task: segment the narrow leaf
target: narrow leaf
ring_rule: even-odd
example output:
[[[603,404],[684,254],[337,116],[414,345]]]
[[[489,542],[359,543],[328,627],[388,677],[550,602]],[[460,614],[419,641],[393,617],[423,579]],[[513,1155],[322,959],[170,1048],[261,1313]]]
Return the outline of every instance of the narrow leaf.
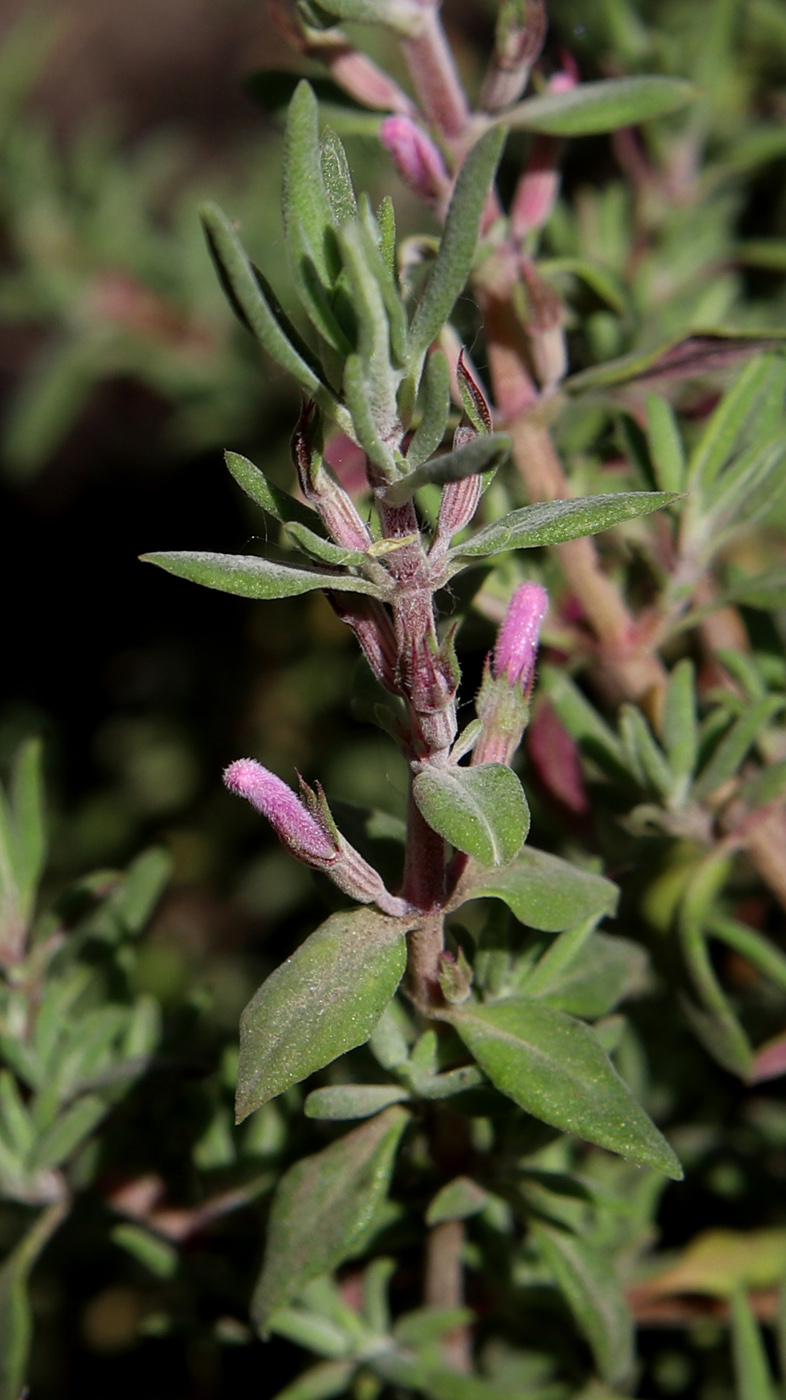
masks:
[[[305,1101],[304,1110],[306,1117],[329,1120],[347,1120],[371,1117],[393,1104],[406,1101],[409,1096],[406,1090],[396,1085],[376,1085],[349,1084],[332,1086],[312,1091]]]
[[[357,1367],[354,1361],[330,1361],[311,1367],[275,1396],[273,1400],[333,1400],[334,1397],[345,1396],[351,1383]]]
[[[255,464],[240,454],[227,450],[224,455],[227,467],[234,480],[251,500],[279,523],[297,521],[307,526],[316,524],[318,520],[316,513],[308,508],[287,492],[282,490],[269,481]]]
[[[717,331],[697,332],[689,336],[676,336],[656,347],[632,352],[624,356],[591,367],[568,377],[563,386],[569,392],[593,391],[635,381],[674,379],[681,380],[725,368],[761,351],[779,348],[786,336],[786,332],[776,331],[742,333]]]
[[[675,499],[674,494],[661,492],[632,492],[607,494],[577,499],[542,502],[513,511],[452,550],[451,558],[482,558],[515,548],[529,548],[559,543],[579,537],[601,532],[626,520],[642,516],[669,504]]]
[[[15,864],[16,885],[19,893],[21,915],[25,920],[31,915],[46,856],[46,843],[41,740],[31,739],[23,743],[15,756],[11,776],[9,797],[14,830]]]
[[[333,396],[283,331],[272,311],[250,261],[226,216],[214,205],[205,205],[201,212],[210,249],[225,287],[240,317],[270,355],[332,418],[337,416],[337,405]]]
[[[392,504],[400,504],[407,500],[421,487],[430,484],[442,485],[491,470],[496,470],[511,451],[511,439],[506,433],[493,433],[476,436],[460,448],[431,459],[388,488],[385,499]]]
[[[757,356],[741,373],[715,409],[690,458],[687,476],[687,486],[705,492],[739,445],[747,428],[755,424],[763,403],[774,396],[782,404],[784,367],[777,357]]]
[[[445,1221],[467,1219],[483,1210],[489,1201],[489,1193],[469,1177],[459,1176],[449,1182],[437,1192],[427,1208],[425,1219],[429,1227]]]
[[[265,1257],[262,1273],[254,1293],[251,1310],[255,1322],[263,1329],[271,1313],[294,1298],[308,1281],[330,1271],[356,1251],[387,1193],[399,1141],[410,1116],[397,1105],[358,1127],[320,1152],[295,1164],[283,1176],[274,1199],[269,1222]]]
[[[471,869],[462,881],[451,905],[455,908],[471,899],[488,896],[503,900],[522,924],[542,931],[561,932],[586,919],[614,913],[619,893],[617,886],[603,877],[581,869],[555,856],[528,846],[510,864],[498,869]]]
[[[369,1038],[402,978],[406,959],[404,939],[407,924],[366,908],[331,915],[261,986],[242,1015],[236,1110],[238,1122],[276,1095]]]
[[[669,764],[676,778],[686,789],[696,766],[698,751],[698,730],[696,704],[694,666],[689,658],[685,658],[676,665],[670,676],[665,698],[663,721],[663,737]]]
[[[470,767],[426,768],[414,778],[412,791],[416,804],[430,826],[458,849],[472,855],[486,866],[501,865],[511,860],[521,847],[529,830],[529,809],[519,780],[510,768],[497,762]]]
[[[408,466],[415,468],[428,459],[441,445],[447,425],[450,408],[450,372],[447,358],[442,350],[437,349],[427,357],[421,388],[422,407],[420,421],[409,445],[406,458]]]
[[[736,1289],[731,1298],[731,1335],[737,1400],[775,1400],[776,1391],[772,1383],[765,1345],[757,1322],[747,1297],[741,1289]]]
[[[786,701],[777,696],[768,696],[746,710],[720,742],[694,785],[693,794],[698,801],[714,792],[728,779],[736,774],[751,746],[769,723],[786,705]]]
[[[177,576],[236,596],[259,599],[274,599],[298,595],[321,588],[369,594],[380,597],[379,589],[373,584],[356,576],[338,572],[329,573],[279,563],[253,556],[239,556],[205,552],[173,551],[140,556],[143,562],[150,562]]]
[[[504,120],[511,128],[546,133],[559,136],[574,136],[598,134],[637,124],[672,112],[695,100],[701,94],[694,85],[684,80],[662,75],[649,75],[583,83],[565,92],[551,93],[526,100],[504,114]]]
[[[680,1179],[683,1174],[673,1151],[626,1087],[588,1026],[550,1007],[524,998],[511,998],[492,1005],[465,1005],[440,1012],[442,1018],[451,1023],[493,1085],[534,1116],[564,1131],[573,1133],[636,1162]]]
[[[482,215],[489,189],[500,157],[506,134],[503,128],[496,127],[487,132],[470,151],[458,176],[448,211],[437,257],[412,322],[410,336],[412,363],[419,362],[431,342],[436,339],[449,317],[457,298],[469,277],[477,243]]]
[[[32,1332],[32,1319],[27,1288],[28,1276],[39,1254],[69,1209],[65,1203],[57,1202],[42,1212],[27,1233],[0,1267],[0,1400],[19,1400],[24,1393]]]
[[[320,158],[325,192],[335,222],[340,225],[357,216],[357,206],[349,164],[344,147],[338,136],[331,128],[327,127],[323,132],[320,143]]]
[[[647,440],[658,486],[661,490],[678,492],[683,489],[685,477],[685,452],[675,412],[668,400],[650,393],[646,399],[647,422]]]
[[[613,1261],[608,1253],[602,1253],[588,1242],[566,1232],[535,1223],[533,1233],[540,1250],[566,1299],[577,1324],[591,1346],[600,1375],[610,1384],[621,1383],[629,1379],[633,1363],[633,1321],[623,1295]]]

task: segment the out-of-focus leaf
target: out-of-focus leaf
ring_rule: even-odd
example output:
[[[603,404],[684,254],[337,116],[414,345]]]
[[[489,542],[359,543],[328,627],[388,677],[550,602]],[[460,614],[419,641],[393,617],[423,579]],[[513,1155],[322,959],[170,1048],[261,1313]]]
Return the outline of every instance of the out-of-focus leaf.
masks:
[[[329,1271],[357,1251],[388,1188],[399,1141],[410,1116],[397,1105],[358,1127],[320,1152],[296,1163],[281,1179],[271,1210],[263,1269],[252,1300],[252,1317],[262,1329],[271,1313],[297,1295],[308,1281]]]
[[[622,937],[593,933],[583,945],[575,958],[550,977],[538,974],[548,954],[537,965],[530,977],[519,984],[519,990],[571,1015],[592,1019],[606,1015],[627,996],[642,990],[646,980],[647,958],[645,950],[631,941]]]
[[[367,1041],[402,979],[406,958],[404,939],[408,924],[365,907],[332,915],[262,984],[242,1015],[236,1108],[238,1121],[284,1090],[351,1049]]]
[[[547,932],[561,932],[584,920],[614,913],[619,893],[617,886],[603,877],[582,869],[548,853],[526,846],[509,865],[495,869],[470,869],[462,881],[452,902],[454,909],[471,899],[488,896],[503,900],[519,921],[530,927]]]
[[[701,772],[694,786],[693,794],[698,801],[710,795],[738,771],[751,746],[769,723],[786,705],[786,701],[777,696],[768,696],[757,704],[751,706],[736,722],[720,742],[706,765]]]
[[[275,1396],[273,1400],[331,1400],[336,1397],[345,1395],[357,1368],[356,1363],[349,1361],[329,1361],[310,1368]]]
[[[371,111],[348,95],[345,90],[328,78],[310,78],[310,84],[318,99],[321,119],[340,135],[365,135],[373,138],[377,136],[383,117],[383,111]],[[265,112],[278,119],[283,119],[300,78],[291,71],[265,70],[249,75],[244,81],[245,91],[254,103]]]
[[[591,1030],[583,1023],[541,1003],[520,996],[489,1005],[466,1004],[441,1011],[440,1015],[454,1027],[494,1086],[534,1116],[564,1131],[571,1132],[634,1161],[681,1180],[682,1170],[672,1150],[620,1078]]]
[[[32,1333],[32,1321],[27,1289],[28,1276],[39,1254],[66,1214],[67,1206],[59,1202],[44,1210],[21,1241],[0,1267],[0,1400],[19,1400],[25,1386]]]
[[[511,549],[537,547],[549,544],[557,544],[583,536],[599,533],[625,521],[645,515],[671,503],[676,498],[672,493],[650,492],[621,492],[577,499],[551,501],[520,508],[486,527],[451,551],[451,558],[483,558]]]
[[[649,1277],[642,1288],[652,1298],[691,1293],[729,1299],[739,1288],[762,1289],[775,1287],[786,1274],[786,1229],[774,1227],[758,1230],[742,1231],[719,1229],[705,1231],[694,1237],[681,1252],[677,1260]]]
[[[489,1201],[488,1192],[471,1178],[460,1176],[455,1178],[440,1189],[431,1201],[426,1212],[426,1223],[431,1226],[445,1221],[467,1219],[483,1210]]]
[[[775,1400],[775,1390],[773,1386],[766,1350],[757,1322],[745,1293],[738,1288],[731,1297],[731,1327],[732,1349],[738,1400]]]
[[[566,673],[552,666],[544,665],[541,670],[540,680],[558,717],[571,737],[578,743],[583,754],[594,761],[604,772],[618,781],[629,782],[630,778],[619,738]]]
[[[59,1116],[41,1135],[30,1155],[30,1166],[39,1169],[57,1166],[64,1162],[89,1135],[107,1113],[110,1105],[101,1097],[95,1094],[89,1094],[79,1099]]]
[[[325,1087],[312,1091],[305,1100],[304,1111],[309,1118],[332,1120],[347,1120],[371,1117],[393,1104],[406,1101],[409,1096],[406,1090],[394,1085],[380,1085],[348,1084]]]
[[[786,332],[723,333],[714,330],[710,332],[697,331],[688,337],[678,336],[652,349],[637,351],[571,375],[563,382],[563,388],[570,392],[582,392],[611,387],[633,381],[668,379],[685,379],[702,375],[737,363],[741,358],[763,351],[777,349],[786,337]]]
[[[379,597],[380,592],[377,586],[365,579],[336,571],[330,574],[297,566],[279,563],[254,556],[241,556],[204,552],[170,551],[139,556],[143,562],[150,562],[178,577],[242,597],[260,599],[274,599],[293,596],[323,588],[369,594]]]
[[[178,1268],[178,1253],[176,1248],[167,1240],[135,1224],[117,1224],[112,1230],[110,1237],[113,1243],[124,1250],[147,1268],[158,1278],[167,1279],[173,1277]]]
[[[664,703],[663,736],[668,762],[678,786],[672,790],[672,798],[681,800],[687,793],[698,755],[698,730],[696,708],[695,681],[693,664],[689,658],[684,658],[676,666],[670,675]]]
[[[600,1375],[609,1383],[622,1383],[629,1377],[633,1363],[633,1324],[612,1259],[585,1240],[561,1230],[535,1222],[533,1231],[537,1244],[566,1299],[577,1324],[591,1346]]]
[[[650,393],[647,397],[647,441],[659,490],[682,492],[685,478],[685,453],[682,438],[674,411],[667,400]]]
[[[578,277],[587,284],[596,295],[620,315],[625,315],[628,311],[628,300],[624,288],[615,275],[602,265],[579,257],[562,257],[538,260],[538,272],[547,279],[553,275],[568,273]]]
[[[577,136],[603,133],[643,122],[672,112],[695,100],[700,94],[694,85],[684,80],[663,75],[648,75],[582,83],[565,92],[552,93],[528,99],[506,112],[503,119],[512,128],[546,133],[558,136]]]
[[[414,800],[428,824],[456,848],[473,856],[487,866],[503,866],[520,850],[529,829],[529,809],[519,780],[510,768],[500,763],[486,763],[467,768],[458,766],[424,768],[414,779],[412,789]]]
[[[744,439],[746,429],[753,430],[760,441],[762,409],[772,402],[780,410],[782,404],[786,366],[781,357],[761,355],[747,365],[715,409],[691,455],[687,472],[688,489],[698,489],[703,496]]]

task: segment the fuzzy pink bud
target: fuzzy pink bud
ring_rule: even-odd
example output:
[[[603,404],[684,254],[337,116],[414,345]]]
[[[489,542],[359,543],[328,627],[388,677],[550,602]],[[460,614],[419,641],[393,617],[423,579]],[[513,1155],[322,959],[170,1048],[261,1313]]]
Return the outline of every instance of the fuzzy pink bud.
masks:
[[[528,582],[521,585],[513,594],[497,638],[492,661],[492,673],[497,680],[504,675],[510,685],[519,685],[525,690],[532,677],[542,621],[548,609],[548,594],[543,587],[535,583]]]
[[[450,181],[440,152],[436,146],[414,121],[405,115],[392,115],[383,121],[380,131],[381,142],[391,155],[402,180],[415,194],[428,203],[435,203],[444,198],[450,188]]]
[[[253,759],[245,758],[234,762],[224,771],[224,783],[230,791],[245,798],[270,822],[282,843],[304,862],[322,868],[335,862],[339,854],[335,841],[307,809],[288,785]]]
[[[388,892],[379,874],[335,829],[322,793],[314,794],[305,784],[301,784],[312,810],[280,779],[252,758],[234,761],[224,772],[224,783],[230,791],[247,799],[270,822],[283,844],[303,863],[326,873],[342,891],[361,903],[375,902],[384,912],[394,917],[402,917],[408,910],[407,902]]]

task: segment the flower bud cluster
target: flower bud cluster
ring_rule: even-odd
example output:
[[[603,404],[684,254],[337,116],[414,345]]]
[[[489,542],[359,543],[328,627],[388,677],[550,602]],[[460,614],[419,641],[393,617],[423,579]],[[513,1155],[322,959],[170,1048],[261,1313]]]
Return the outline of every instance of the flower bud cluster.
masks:
[[[376,903],[383,912],[393,916],[402,916],[407,910],[406,902],[388,892],[378,872],[340,835],[330,814],[322,792],[315,793],[303,783],[304,800],[298,797],[286,783],[253,759],[246,758],[235,761],[224,772],[224,783],[230,791],[245,798],[270,822],[281,842],[302,862],[327,874],[342,891],[360,903]]]

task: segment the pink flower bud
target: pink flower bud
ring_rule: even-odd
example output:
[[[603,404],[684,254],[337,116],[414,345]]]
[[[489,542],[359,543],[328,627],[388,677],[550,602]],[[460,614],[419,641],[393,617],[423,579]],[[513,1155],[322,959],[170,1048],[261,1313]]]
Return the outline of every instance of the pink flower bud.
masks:
[[[384,912],[394,917],[402,917],[409,907],[406,901],[389,893],[377,871],[337,832],[321,790],[315,793],[300,781],[307,802],[302,802],[284,782],[253,759],[246,758],[234,762],[224,771],[224,781],[229,790],[247,799],[270,822],[283,844],[304,863],[327,874],[342,891],[361,903],[375,902]]]
[[[230,791],[245,798],[270,822],[282,842],[303,862],[322,868],[333,863],[338,859],[338,849],[335,841],[307,809],[286,783],[253,759],[245,758],[234,762],[224,771],[224,783]]]
[[[429,203],[435,203],[444,198],[450,187],[450,181],[441,155],[437,147],[415,122],[405,115],[392,115],[383,121],[380,131],[380,138],[384,146],[392,156],[398,172],[405,184],[422,199]]]
[[[548,596],[545,589],[537,584],[529,582],[521,585],[512,596],[505,618],[499,631],[492,661],[492,674],[496,680],[504,676],[511,686],[520,686],[524,691],[531,681],[542,621],[548,609]]]

